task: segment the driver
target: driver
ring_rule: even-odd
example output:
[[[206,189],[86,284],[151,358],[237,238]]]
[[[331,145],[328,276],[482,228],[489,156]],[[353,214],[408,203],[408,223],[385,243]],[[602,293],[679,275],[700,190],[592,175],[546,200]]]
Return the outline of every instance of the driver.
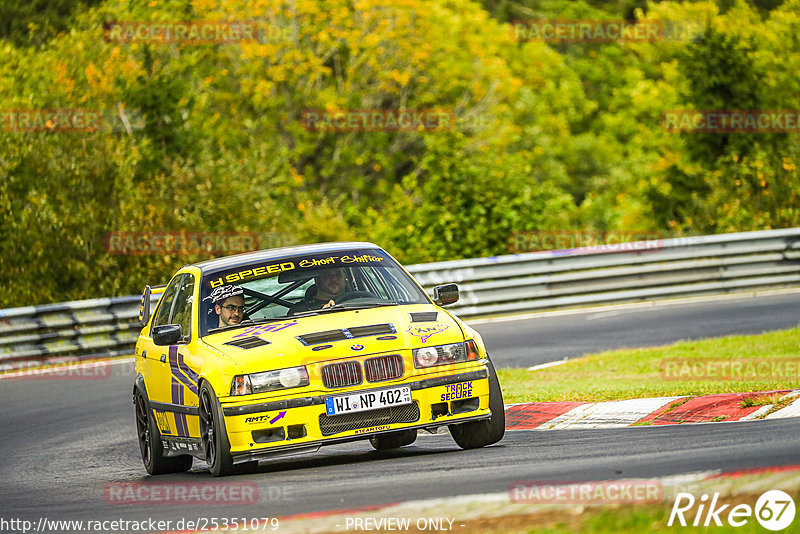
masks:
[[[214,290],[210,296],[215,310],[219,317],[219,328],[240,324],[244,317],[245,302],[243,289],[236,285],[220,286]]]
[[[331,307],[337,303],[334,301],[346,292],[346,277],[343,269],[338,268],[334,268],[323,271],[315,277],[316,294],[308,296],[304,299],[290,308],[289,315],[305,311]]]

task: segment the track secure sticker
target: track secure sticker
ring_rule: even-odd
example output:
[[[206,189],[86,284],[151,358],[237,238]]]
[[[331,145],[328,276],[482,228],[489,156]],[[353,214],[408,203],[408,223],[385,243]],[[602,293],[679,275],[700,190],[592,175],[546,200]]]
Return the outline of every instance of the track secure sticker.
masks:
[[[472,380],[467,382],[445,385],[446,393],[441,394],[441,402],[460,399],[467,398],[472,396]]]
[[[448,329],[450,325],[438,324],[434,325],[426,326],[413,325],[409,327],[408,332],[412,335],[420,338],[424,344],[429,338]]]

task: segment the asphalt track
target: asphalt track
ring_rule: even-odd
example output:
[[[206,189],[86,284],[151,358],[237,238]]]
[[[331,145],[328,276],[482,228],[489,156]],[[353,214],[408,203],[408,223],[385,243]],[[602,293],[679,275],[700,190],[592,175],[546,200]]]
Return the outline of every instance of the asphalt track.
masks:
[[[483,338],[497,367],[527,367],[556,360],[575,357],[604,350],[662,345],[682,340],[692,340],[738,334],[758,334],[767,331],[786,329],[800,325],[800,293],[758,295],[690,301],[667,301],[564,313],[546,314],[520,319],[496,320],[492,322],[476,321],[473,325]]]
[[[198,461],[190,473],[151,478],[145,475],[136,445],[133,408],[130,402],[131,363],[114,365],[110,376],[102,379],[61,380],[21,379],[0,381],[0,451],[0,518],[39,519],[172,519],[207,517],[268,517],[386,504],[400,501],[504,491],[515,481],[595,480],[654,477],[705,470],[733,470],[797,464],[800,459],[800,427],[794,419],[624,429],[535,432],[509,432],[501,443],[485,449],[461,452],[447,435],[421,435],[414,445],[391,453],[377,453],[364,441],[324,448],[317,453],[260,462],[258,474],[214,480]],[[609,348],[602,342],[589,339],[596,334],[616,346],[633,346],[630,340],[639,338],[630,329],[647,328],[652,343],[721,333],[707,325],[726,323],[725,333],[759,331],[795,326],[798,322],[797,294],[737,302],[701,303],[650,312],[601,315],[597,312],[478,325],[491,347],[495,336],[503,337],[492,350],[499,365],[529,365],[550,358],[554,349],[535,344],[530,340],[565,336],[572,321],[574,327],[561,355],[578,355],[584,347]],[[258,502],[231,505],[221,502],[203,506],[147,503],[142,505],[108,503],[103,490],[115,483],[144,483],[255,484]],[[531,359],[519,360],[527,350]]]

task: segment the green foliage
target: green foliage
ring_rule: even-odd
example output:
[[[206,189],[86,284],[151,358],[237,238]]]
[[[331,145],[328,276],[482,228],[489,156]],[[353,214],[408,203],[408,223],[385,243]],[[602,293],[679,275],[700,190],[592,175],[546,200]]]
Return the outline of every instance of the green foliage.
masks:
[[[532,170],[531,164],[518,156],[504,157],[500,154],[489,154],[477,157],[462,149],[463,140],[455,139],[449,143],[437,142],[429,149],[419,165],[396,186],[384,209],[369,211],[377,241],[393,243],[408,262],[425,262],[451,259],[454,250],[464,257],[479,257],[489,251],[507,254],[511,232],[566,227],[572,204],[568,196],[546,181],[541,183],[528,179]]]
[[[684,100],[691,108],[701,110],[756,110],[762,108],[761,90],[764,74],[757,69],[751,56],[753,48],[736,35],[730,35],[710,27],[689,46],[680,58],[680,68],[687,81],[688,92]],[[739,154],[745,154],[753,144],[748,137],[733,133],[693,133],[691,143],[687,143],[688,154],[699,161],[713,161],[730,151]]]
[[[6,39],[18,46],[39,46],[59,33],[67,30],[74,22],[74,14],[87,7],[99,4],[103,0],[4,0],[0,5],[0,39]]]
[[[146,283],[164,282],[179,265],[207,258],[208,254],[110,255],[104,246],[108,232],[252,232],[260,235],[262,248],[308,242],[357,239],[378,242],[405,263],[506,254],[512,232],[531,230],[654,230],[669,234],[734,231],[798,225],[798,134],[675,134],[659,126],[664,110],[733,108],[798,109],[800,57],[800,1],[749,3],[534,0],[477,3],[469,0],[326,0],[128,2],[87,0],[81,3],[6,2],[0,10],[0,111],[75,108],[101,111],[105,121],[100,131],[0,131],[0,308],[53,301],[135,293]],[[506,22],[519,19],[635,19],[698,23],[680,39],[652,42],[556,43],[516,42]],[[300,120],[305,109],[448,109],[456,116],[455,128],[442,131],[308,131]],[[116,42],[103,33],[104,25],[114,21],[252,21],[259,37],[255,42],[215,43]]]

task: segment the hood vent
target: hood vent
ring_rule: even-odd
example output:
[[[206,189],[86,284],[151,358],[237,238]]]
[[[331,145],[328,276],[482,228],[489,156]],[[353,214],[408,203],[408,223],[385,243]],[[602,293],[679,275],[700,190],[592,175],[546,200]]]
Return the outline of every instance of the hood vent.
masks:
[[[347,339],[347,336],[343,330],[338,329],[336,330],[332,330],[313,333],[297,336],[297,339],[301,341],[305,345],[309,345],[321,343],[325,343]]]
[[[377,324],[366,326],[354,327],[347,329],[353,338],[360,337],[371,336],[396,333],[396,332],[392,324]]]
[[[252,336],[245,338],[227,342],[222,345],[228,345],[243,349],[251,349],[257,347],[264,346],[270,344],[270,342],[256,336]]]
[[[360,326],[343,329],[331,330],[301,335],[296,337],[300,342],[307,346],[317,344],[369,336],[376,336],[386,334],[395,334],[396,330],[392,324],[379,324],[364,326]]]
[[[438,317],[438,312],[435,311],[431,312],[420,312],[410,313],[411,322],[429,322],[436,321]]]

